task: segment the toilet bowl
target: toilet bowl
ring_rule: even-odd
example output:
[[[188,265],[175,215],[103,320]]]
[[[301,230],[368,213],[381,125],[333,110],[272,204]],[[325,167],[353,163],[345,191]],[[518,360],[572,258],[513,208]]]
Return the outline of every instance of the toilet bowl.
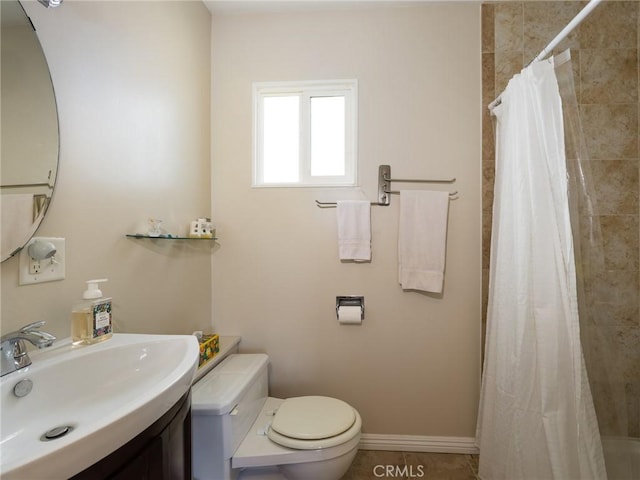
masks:
[[[192,453],[193,475],[195,480],[259,479],[264,480],[286,479],[293,480],[338,480],[346,473],[356,454],[361,432],[361,417],[355,409],[341,400],[320,396],[297,397],[286,399],[268,397],[268,356],[263,354],[235,354],[229,356],[192,387]]]

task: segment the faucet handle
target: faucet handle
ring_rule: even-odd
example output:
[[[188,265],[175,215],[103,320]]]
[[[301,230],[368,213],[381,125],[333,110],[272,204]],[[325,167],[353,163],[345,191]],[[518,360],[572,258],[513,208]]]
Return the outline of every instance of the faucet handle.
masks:
[[[45,320],[42,320],[34,322],[22,327],[19,331],[24,333],[26,332],[30,332],[34,330],[38,329],[45,325],[46,321]]]
[[[19,333],[34,336],[38,338],[38,341],[29,340],[36,346],[41,349],[52,345],[56,338],[55,336],[51,334],[44,331],[39,330],[47,321],[42,320],[40,321],[34,322],[23,327],[19,331]]]

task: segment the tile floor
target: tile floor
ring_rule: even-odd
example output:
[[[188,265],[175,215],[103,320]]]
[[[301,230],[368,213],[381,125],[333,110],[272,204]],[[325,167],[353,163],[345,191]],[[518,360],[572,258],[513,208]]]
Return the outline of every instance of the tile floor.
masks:
[[[410,480],[414,479],[423,480],[477,480],[478,460],[478,455],[462,454],[434,453],[360,450],[349,470],[341,480],[354,480],[397,479]]]

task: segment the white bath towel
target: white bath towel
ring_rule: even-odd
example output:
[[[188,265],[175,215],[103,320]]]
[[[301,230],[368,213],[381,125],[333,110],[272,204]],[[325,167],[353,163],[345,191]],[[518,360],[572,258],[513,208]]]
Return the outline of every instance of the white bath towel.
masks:
[[[436,293],[442,293],[444,275],[448,211],[449,201],[448,192],[443,192],[416,190],[400,191],[400,208],[398,248],[399,281],[403,289],[413,289]]]
[[[340,260],[344,260],[367,261],[371,260],[371,234],[370,211],[371,205],[369,201],[337,201],[337,216],[338,238],[339,256]]]

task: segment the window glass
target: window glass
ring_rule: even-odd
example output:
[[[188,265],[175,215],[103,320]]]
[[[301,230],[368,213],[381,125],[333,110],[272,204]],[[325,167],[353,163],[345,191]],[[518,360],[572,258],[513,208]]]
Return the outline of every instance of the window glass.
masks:
[[[310,168],[311,176],[343,176],[345,172],[345,96],[334,96],[332,97],[312,97],[310,101],[311,144],[310,149],[311,156]]]
[[[253,83],[254,110],[253,186],[346,186],[357,185],[357,80],[334,80],[328,81]]]
[[[263,179],[265,183],[299,182],[299,148],[300,128],[299,96],[275,96],[264,98],[263,109],[263,134],[262,138],[263,170]]]

